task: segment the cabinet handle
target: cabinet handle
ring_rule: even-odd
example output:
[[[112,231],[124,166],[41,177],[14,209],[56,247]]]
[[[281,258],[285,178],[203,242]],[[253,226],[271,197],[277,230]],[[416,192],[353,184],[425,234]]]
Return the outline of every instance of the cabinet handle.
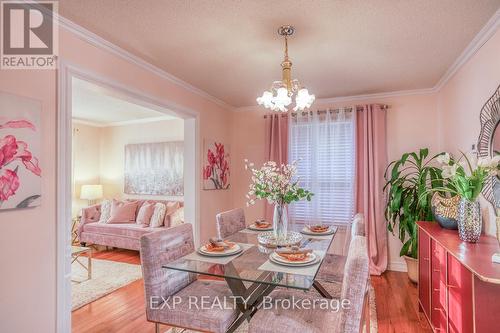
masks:
[[[431,259],[427,258],[421,258],[424,260],[429,261]]]
[[[441,270],[437,269],[433,269],[434,272],[441,272]]]
[[[459,289],[459,286],[458,286],[447,284],[447,287],[450,288],[454,288]]]
[[[434,288],[433,292],[434,290],[434,292],[438,292],[441,290],[438,288]]]

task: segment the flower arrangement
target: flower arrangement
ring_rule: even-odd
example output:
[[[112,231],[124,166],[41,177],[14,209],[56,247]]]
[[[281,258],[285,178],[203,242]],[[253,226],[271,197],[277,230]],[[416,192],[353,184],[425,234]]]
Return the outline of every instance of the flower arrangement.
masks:
[[[207,180],[212,182],[215,189],[226,189],[230,187],[229,180],[229,166],[228,155],[225,151],[224,144],[215,142],[214,141],[215,151],[209,148],[207,150],[207,164],[203,168],[203,179]]]
[[[253,169],[254,164],[245,159],[245,169],[250,169],[252,173],[252,182],[249,187],[249,191],[246,196],[248,200],[247,206],[255,204],[255,199],[266,199],[271,204],[283,205],[298,201],[305,199],[310,201],[314,193],[299,187],[299,180],[296,176],[297,170],[297,160],[290,164],[283,164],[279,166],[273,161],[266,162],[260,169]]]
[[[18,169],[22,164],[28,170],[37,176],[41,176],[41,171],[38,160],[28,149],[28,145],[26,142],[18,140],[14,135],[7,135],[0,139],[0,204],[16,194],[17,191],[21,184],[18,174]],[[0,129],[8,128],[13,129],[28,128],[35,131],[35,127],[31,122],[24,120],[11,120],[0,125]]]
[[[499,168],[500,155],[490,158],[481,158],[477,160],[473,158],[469,158],[466,154],[462,153],[462,156],[457,160],[451,157],[449,153],[444,153],[436,158],[441,165],[443,179],[449,180],[447,186],[434,189],[441,192],[448,192],[459,196],[471,202],[475,201],[481,192],[488,176],[497,176]]]

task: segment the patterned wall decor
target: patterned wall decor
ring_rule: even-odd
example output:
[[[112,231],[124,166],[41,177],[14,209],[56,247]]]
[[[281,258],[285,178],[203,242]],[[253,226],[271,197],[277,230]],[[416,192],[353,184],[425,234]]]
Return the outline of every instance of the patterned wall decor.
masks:
[[[27,98],[0,92],[0,209],[18,209],[36,206],[40,204],[41,192],[41,171],[39,163],[41,135],[40,130],[40,123],[41,103]]]
[[[183,168],[184,146],[183,142],[162,142],[156,143],[130,144],[125,146],[124,193],[129,194],[155,195],[172,196],[181,196],[184,194],[183,175]]]
[[[229,189],[230,185],[230,161],[229,146],[220,142],[205,139],[204,144],[204,157],[202,174],[203,172],[203,189],[206,190]]]

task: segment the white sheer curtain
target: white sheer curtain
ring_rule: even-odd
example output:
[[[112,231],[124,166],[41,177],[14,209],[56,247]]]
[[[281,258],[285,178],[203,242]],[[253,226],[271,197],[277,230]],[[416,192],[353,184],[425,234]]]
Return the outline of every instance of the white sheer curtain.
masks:
[[[293,203],[289,208],[289,215],[292,223],[300,224],[307,223],[341,224],[350,222],[354,214],[354,187],[355,165],[355,113],[347,111],[341,110],[323,113],[312,112],[305,115],[300,114],[295,117],[291,117],[289,135],[289,161],[298,160],[298,175],[301,186],[312,191],[314,195],[311,202],[304,201]]]

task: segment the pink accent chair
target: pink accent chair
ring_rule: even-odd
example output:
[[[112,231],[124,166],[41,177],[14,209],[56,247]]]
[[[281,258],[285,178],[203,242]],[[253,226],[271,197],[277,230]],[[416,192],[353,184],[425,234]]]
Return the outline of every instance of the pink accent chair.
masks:
[[[340,300],[350,300],[350,307],[346,309],[340,308],[338,312],[320,309],[283,309],[277,301],[278,306],[267,309],[260,309],[251,320],[249,326],[249,333],[272,333],[276,332],[299,333],[360,333],[363,329],[364,320],[368,314],[367,307],[367,292],[369,277],[369,266],[366,242],[366,238],[362,236],[355,236],[351,242],[346,263]],[[281,300],[285,299],[294,300],[307,299],[312,303],[320,297],[310,292],[291,291],[283,289],[278,289],[271,293],[270,297]]]
[[[239,231],[246,229],[246,224],[244,212],[243,208],[238,208],[232,210],[220,213],[216,215],[216,222],[218,234],[218,237],[222,239],[226,238],[234,234]]]
[[[159,323],[200,331],[221,333],[226,331],[239,314],[236,309],[221,308],[205,309],[201,307],[202,301],[198,301],[199,309],[194,306],[189,308],[191,297],[205,297],[204,301],[214,305],[213,300],[217,297],[222,301],[225,296],[229,299],[232,294],[225,281],[197,280],[196,274],[166,269],[161,266],[194,252],[193,232],[191,224],[186,223],[178,226],[141,236],[141,248],[140,252],[146,300],[146,313],[148,321],[156,323],[156,332],[159,332]]]

